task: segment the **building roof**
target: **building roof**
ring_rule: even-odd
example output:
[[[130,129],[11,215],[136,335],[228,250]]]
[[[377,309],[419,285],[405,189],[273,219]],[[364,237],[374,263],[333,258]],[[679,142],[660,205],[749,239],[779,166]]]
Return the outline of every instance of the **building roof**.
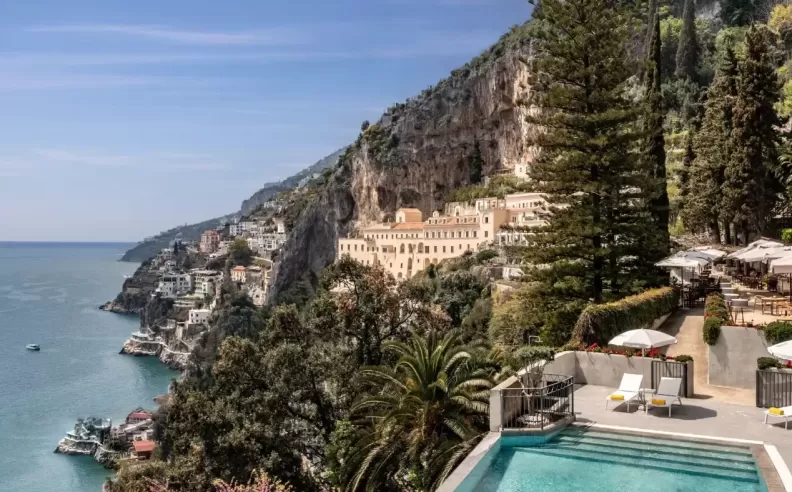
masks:
[[[236,266],[232,268],[232,271],[235,271],[240,272],[240,271],[244,272],[246,269],[246,267],[242,266]]]
[[[401,213],[404,214],[405,222],[418,222],[422,221],[422,213],[419,209],[415,208],[401,208],[397,210],[397,213]]]
[[[211,235],[215,236],[219,234],[218,233],[216,230],[208,230],[204,232],[203,235]]]
[[[418,230],[423,229],[423,222],[408,222],[406,223],[398,223],[393,226],[391,230]]]
[[[152,415],[147,412],[133,412],[129,414],[128,418],[135,419],[150,419]]]
[[[133,446],[136,453],[147,452],[151,452],[157,444],[153,441],[149,440],[142,440],[140,441],[133,441]]]

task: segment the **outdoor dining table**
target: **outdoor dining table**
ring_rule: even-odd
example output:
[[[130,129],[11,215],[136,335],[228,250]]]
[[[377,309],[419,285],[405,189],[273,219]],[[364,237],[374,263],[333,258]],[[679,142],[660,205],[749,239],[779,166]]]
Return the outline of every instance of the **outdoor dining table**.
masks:
[[[767,298],[761,299],[762,307],[762,313],[765,313],[765,305],[769,305],[770,309],[770,314],[775,316],[774,309],[776,304],[786,302],[787,298],[775,297],[773,298]]]

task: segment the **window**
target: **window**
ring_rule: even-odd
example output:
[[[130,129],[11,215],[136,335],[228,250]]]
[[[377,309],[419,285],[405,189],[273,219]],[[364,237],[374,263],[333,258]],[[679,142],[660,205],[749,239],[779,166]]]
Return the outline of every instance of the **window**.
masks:
[[[489,218],[487,215],[484,219],[485,224],[486,223],[489,223]]]
[[[462,244],[459,245],[459,250],[461,251],[463,248]]]
[[[487,238],[488,238],[488,231],[484,231],[484,237]]]
[[[477,231],[473,231],[473,237],[476,238],[477,236]]]
[[[446,251],[446,246],[443,246],[442,248],[442,252],[445,253]]]
[[[357,245],[354,245],[354,251],[357,251]]]
[[[453,253],[454,253],[454,247],[452,246],[450,246],[450,252]]]
[[[402,262],[400,265],[400,268],[403,268],[404,264]]]
[[[434,246],[434,252],[437,253],[438,249],[437,250],[437,246]]]
[[[469,231],[466,231],[465,234],[465,238],[469,238]]]

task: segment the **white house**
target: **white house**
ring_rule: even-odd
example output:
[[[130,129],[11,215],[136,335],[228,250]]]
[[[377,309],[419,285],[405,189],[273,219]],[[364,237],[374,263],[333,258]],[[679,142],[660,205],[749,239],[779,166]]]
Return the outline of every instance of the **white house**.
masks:
[[[197,269],[191,271],[194,283],[194,295],[202,298],[215,296],[217,289],[222,282],[222,273],[214,270],[203,270]]]
[[[212,311],[208,309],[191,309],[188,314],[188,318],[189,324],[205,324],[207,321]]]
[[[162,275],[155,293],[159,294],[164,298],[175,298],[181,295],[186,295],[192,291],[192,278],[190,274],[182,274],[169,273]]]

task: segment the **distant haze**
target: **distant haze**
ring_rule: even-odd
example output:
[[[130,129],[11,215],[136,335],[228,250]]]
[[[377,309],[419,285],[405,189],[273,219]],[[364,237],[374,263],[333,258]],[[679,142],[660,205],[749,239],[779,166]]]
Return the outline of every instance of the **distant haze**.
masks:
[[[0,240],[135,241],[180,224],[193,223],[238,210],[241,202],[264,184],[287,177],[355,139],[363,120],[376,120],[386,107],[420,92],[489,46],[510,26],[524,21],[531,11],[526,0],[423,0],[263,2],[258,0],[227,2],[153,1],[124,2],[28,0],[4,10],[0,20],[3,41],[0,56]]]

